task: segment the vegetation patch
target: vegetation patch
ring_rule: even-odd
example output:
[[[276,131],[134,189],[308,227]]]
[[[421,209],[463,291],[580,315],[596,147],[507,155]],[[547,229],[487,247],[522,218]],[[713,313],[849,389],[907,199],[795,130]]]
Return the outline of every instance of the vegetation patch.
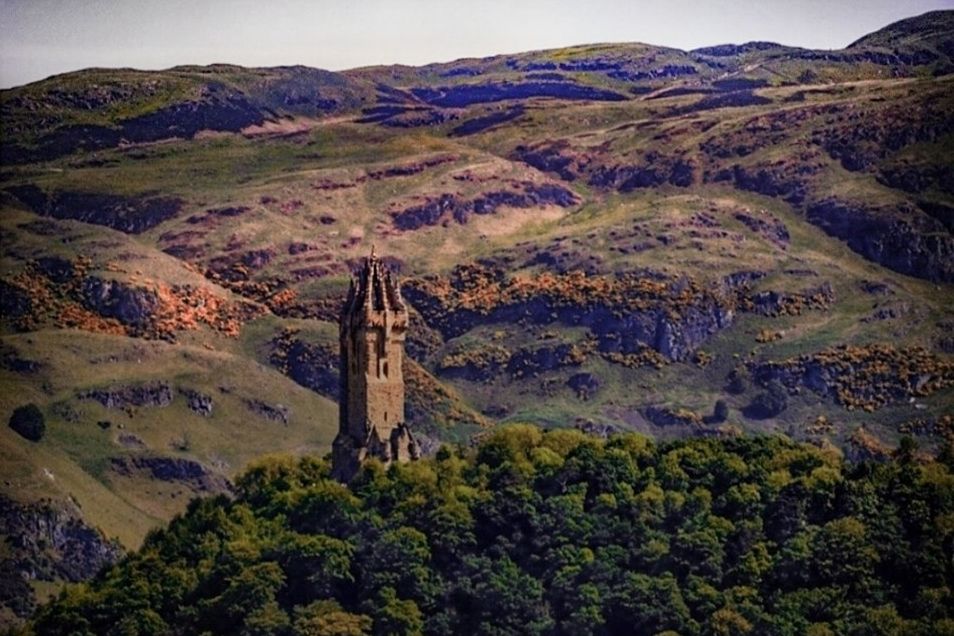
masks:
[[[150,339],[174,340],[176,332],[197,329],[203,325],[229,336],[237,336],[244,322],[262,312],[262,308],[246,303],[237,303],[224,299],[210,289],[189,284],[169,284],[159,281],[139,283],[105,279],[91,274],[92,260],[88,257],[80,256],[73,260],[50,258],[30,262],[25,269],[0,281],[6,297],[3,303],[3,315],[20,331],[31,331],[50,325],[93,332],[135,336]]]
[[[368,633],[487,634],[676,633],[694,636],[716,633],[881,633],[886,626],[901,633],[944,633],[950,624],[952,480],[950,460],[919,464],[909,451],[858,467],[843,462],[837,454],[773,437],[683,440],[660,445],[633,434],[596,438],[574,430],[543,431],[519,424],[493,431],[476,448],[441,449],[434,458],[388,468],[371,461],[348,487],[331,480],[329,464],[315,458],[262,460],[237,480],[238,497],[197,500],[167,528],[150,534],[143,547],[90,583],[76,585],[38,612],[28,630],[36,634],[104,633],[116,627],[164,633]]]
[[[780,383],[794,394],[803,388],[834,398],[848,410],[861,409],[871,412],[897,400],[926,396],[954,385],[954,363],[920,347],[897,348],[891,345],[875,344],[866,346],[840,346],[778,362],[758,363],[751,365],[753,377],[761,384]]]

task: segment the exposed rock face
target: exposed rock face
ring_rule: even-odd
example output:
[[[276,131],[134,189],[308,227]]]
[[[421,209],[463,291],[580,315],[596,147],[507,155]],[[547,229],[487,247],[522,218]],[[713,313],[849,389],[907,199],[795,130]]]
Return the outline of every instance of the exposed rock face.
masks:
[[[829,234],[846,241],[851,248],[867,258],[898,272],[930,280],[949,282],[954,280],[954,237],[942,224],[912,208],[892,213],[834,199],[827,199],[809,207],[807,211],[808,220]]]
[[[737,212],[734,217],[755,233],[761,235],[780,247],[785,248],[789,244],[790,236],[787,228],[782,221],[773,216],[765,214],[758,216],[744,212]]]
[[[266,419],[275,422],[279,422],[285,425],[288,424],[289,411],[288,407],[281,404],[272,405],[257,399],[244,399],[245,405],[249,410]]]
[[[133,407],[165,407],[171,405],[173,398],[173,392],[171,387],[168,383],[157,381],[135,386],[123,385],[100,389],[90,390],[80,394],[79,398],[95,400],[107,408],[116,408],[121,409]]]
[[[553,346],[525,347],[515,351],[508,361],[506,368],[511,377],[521,377],[529,375],[535,375],[547,371],[565,367],[579,366],[585,358],[585,354],[578,345],[564,343]]]
[[[160,481],[181,483],[198,493],[209,494],[232,493],[234,488],[227,478],[208,469],[198,462],[184,458],[160,456],[148,454],[138,454],[111,458],[110,463],[111,470],[116,474],[125,477],[129,477],[144,473],[150,478]]]
[[[294,338],[294,332],[286,332],[272,340],[273,351],[270,357],[271,362],[297,383],[327,397],[338,400],[340,391],[340,376],[338,366],[338,354],[329,347],[313,344]]]
[[[750,90],[736,90],[736,91],[707,96],[691,104],[671,110],[673,115],[680,115],[700,111],[731,107],[742,107],[772,103],[772,100],[757,94]]]
[[[443,377],[460,378],[477,382],[488,382],[497,376],[506,366],[511,359],[511,352],[499,345],[481,343],[474,346],[456,348],[443,357],[438,364],[438,371]]]
[[[600,167],[590,173],[589,184],[599,187],[614,189],[624,193],[638,189],[656,187],[667,183],[681,187],[687,187],[693,183],[693,165],[686,160],[676,157],[666,157],[658,153],[650,152],[645,157],[645,162],[637,165],[615,165]]]
[[[567,385],[576,392],[578,397],[583,400],[587,400],[595,395],[601,384],[598,377],[588,372],[583,372],[572,375],[567,381]]]
[[[550,97],[571,100],[612,101],[623,101],[628,97],[615,92],[569,82],[532,81],[528,82],[475,84],[433,88],[415,88],[411,91],[416,97],[429,104],[441,107],[462,107],[474,104],[535,97]]]
[[[569,190],[553,184],[536,184],[529,182],[514,183],[514,189],[487,192],[476,198],[468,200],[454,194],[443,194],[422,204],[409,207],[392,214],[394,225],[401,230],[414,230],[427,225],[435,225],[452,219],[461,224],[466,224],[472,214],[482,215],[493,214],[499,207],[529,208],[547,205],[556,205],[560,207],[568,207],[579,203],[579,197]]]
[[[829,282],[825,282],[817,287],[809,288],[797,293],[792,293],[772,291],[764,291],[755,293],[750,296],[751,307],[747,307],[752,312],[768,316],[791,315],[799,315],[806,309],[824,309],[830,306],[835,300],[834,291]]]
[[[734,314],[735,300],[701,288],[696,282],[684,279],[657,281],[634,275],[623,275],[619,277],[587,276],[581,272],[558,275],[546,274],[534,279],[507,278],[503,271],[479,266],[459,266],[450,279],[435,277],[408,281],[406,294],[428,323],[449,339],[460,335],[479,325],[499,322],[548,324],[556,322],[569,326],[586,326],[595,337],[601,352],[639,353],[646,345],[671,360],[683,360],[712,335],[730,324]]]
[[[12,284],[4,280],[0,280],[0,316],[13,319],[21,318],[31,313],[33,308],[33,303],[26,290],[18,286]]]
[[[103,316],[117,319],[123,324],[141,328],[149,324],[160,303],[158,296],[154,291],[138,287],[133,287],[118,281],[106,280],[89,276],[83,283],[83,295],[86,306]]]
[[[680,425],[685,426],[700,426],[703,422],[701,416],[694,412],[682,409],[676,410],[666,407],[651,405],[644,410],[644,414],[647,420],[658,426],[664,427]]]
[[[149,281],[142,285],[87,274],[93,266],[93,260],[82,255],[71,261],[47,257],[28,262],[24,270],[0,280],[0,316],[8,318],[18,330],[28,331],[52,325],[61,328],[77,328],[88,331],[174,341],[176,331],[197,329],[203,324],[221,332],[237,337],[242,321],[263,311],[262,307],[247,303],[235,303],[227,300],[207,286],[171,285],[156,281]]]
[[[124,552],[116,541],[107,540],[99,531],[84,524],[78,511],[74,506],[49,502],[22,504],[0,495],[0,537],[6,538],[7,548],[0,560],[0,575],[14,577],[9,584],[1,587],[10,592],[0,599],[0,604],[9,608],[18,616],[27,617],[35,606],[34,594],[25,581],[33,579],[48,581],[59,579],[78,581],[89,579],[105,566],[117,562]],[[15,584],[16,580],[23,581],[21,585]]]
[[[13,347],[6,344],[0,344],[0,368],[8,370],[16,373],[29,374],[33,374],[40,370],[41,366],[39,362],[21,357],[17,350]]]
[[[924,396],[954,385],[954,363],[942,359],[918,346],[898,349],[888,345],[871,345],[863,347],[840,346],[782,361],[771,361],[751,365],[752,377],[763,386],[777,381],[794,394],[803,387],[822,395],[833,398],[848,409],[861,408],[872,411],[894,401],[915,396]]]
[[[581,162],[569,152],[569,144],[564,141],[554,141],[530,146],[519,145],[515,148],[513,154],[514,158],[542,171],[555,174],[565,181],[573,181],[579,176],[582,169]]]
[[[213,400],[211,396],[199,392],[191,389],[180,389],[180,393],[186,398],[189,409],[196,413],[205,417],[210,417],[213,412]]]
[[[13,186],[5,189],[37,214],[62,219],[71,219],[108,227],[130,234],[142,233],[177,215],[184,203],[176,197],[149,196],[127,197],[111,194],[71,191],[60,191],[49,194],[32,184]]]

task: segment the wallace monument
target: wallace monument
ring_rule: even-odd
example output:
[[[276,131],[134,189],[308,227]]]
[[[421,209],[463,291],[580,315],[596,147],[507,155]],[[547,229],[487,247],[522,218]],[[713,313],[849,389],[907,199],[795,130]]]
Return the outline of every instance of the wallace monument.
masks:
[[[390,272],[377,258],[373,248],[362,269],[352,281],[340,318],[340,382],[339,430],[332,449],[333,474],[338,480],[347,481],[354,476],[365,459],[374,457],[386,464],[416,459],[421,455],[404,418],[404,404],[405,390],[402,369],[403,347],[408,324],[408,313],[400,292],[399,285]]]

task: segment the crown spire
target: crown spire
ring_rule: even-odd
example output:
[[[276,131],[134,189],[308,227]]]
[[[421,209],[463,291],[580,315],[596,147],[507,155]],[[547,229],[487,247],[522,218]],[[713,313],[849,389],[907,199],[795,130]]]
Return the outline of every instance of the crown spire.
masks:
[[[352,284],[339,321],[341,389],[339,407],[339,432],[333,445],[332,470],[336,478],[346,481],[352,477],[366,458],[375,457],[386,464],[417,459],[420,455],[420,450],[404,419],[405,404],[403,370],[403,350],[408,321],[408,311],[401,297],[399,283],[385,263],[379,259],[373,246]]]

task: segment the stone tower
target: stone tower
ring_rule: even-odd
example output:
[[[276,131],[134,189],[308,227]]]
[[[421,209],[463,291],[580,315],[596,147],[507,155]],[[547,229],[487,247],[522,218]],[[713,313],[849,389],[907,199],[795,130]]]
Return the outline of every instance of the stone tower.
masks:
[[[402,369],[403,348],[408,322],[408,313],[396,281],[388,270],[376,257],[373,248],[357,278],[352,279],[347,299],[340,317],[340,380],[339,432],[333,444],[332,457],[334,478],[347,482],[355,475],[365,458],[375,457],[387,464],[396,461],[406,461],[419,458],[419,449],[404,421],[404,385]]]

